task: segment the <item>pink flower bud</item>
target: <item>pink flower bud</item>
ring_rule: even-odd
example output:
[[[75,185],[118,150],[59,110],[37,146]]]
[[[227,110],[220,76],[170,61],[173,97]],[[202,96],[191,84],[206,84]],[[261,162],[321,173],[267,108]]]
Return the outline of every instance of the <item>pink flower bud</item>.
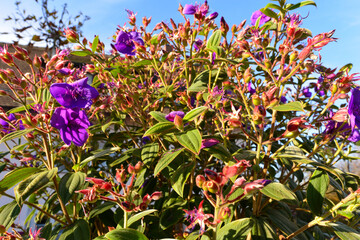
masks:
[[[157,201],[155,200],[159,200],[163,195],[162,192],[157,191],[153,193],[152,192],[151,199]]]
[[[200,188],[202,188],[202,187],[204,183],[205,181],[206,183],[206,180],[204,176],[202,175],[198,175],[196,178],[196,186]]]
[[[79,37],[77,33],[73,30],[69,28],[65,29],[64,30],[65,36],[69,42],[74,43],[76,43],[77,42]]]
[[[135,172],[135,168],[130,164],[129,163],[128,169],[127,169],[129,174],[134,174]]]
[[[135,173],[139,173],[142,169],[144,165],[140,160],[135,166],[134,168],[135,172]]]
[[[122,168],[120,169],[116,169],[116,180],[120,183],[124,183],[126,180],[126,173],[124,169]]]

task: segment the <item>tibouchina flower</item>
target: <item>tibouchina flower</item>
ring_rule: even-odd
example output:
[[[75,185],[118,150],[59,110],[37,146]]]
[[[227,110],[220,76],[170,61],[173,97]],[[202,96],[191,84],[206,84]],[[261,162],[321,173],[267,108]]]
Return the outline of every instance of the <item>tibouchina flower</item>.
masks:
[[[258,10],[254,12],[251,17],[251,25],[255,25],[257,21],[258,18],[261,17],[259,21],[259,26],[260,26],[269,21],[271,18],[267,16],[259,10]]]
[[[141,34],[137,32],[133,31],[129,33],[122,31],[120,31],[116,39],[116,41],[114,45],[111,46],[116,49],[119,52],[125,54],[134,56],[136,51],[134,42],[135,42],[141,45],[144,45],[144,41],[141,38]]]
[[[206,148],[207,148],[211,147],[219,143],[219,141],[215,139],[204,139],[202,140],[201,149]]]
[[[5,132],[3,133],[7,134],[16,130],[16,129],[11,126],[8,122],[0,118],[0,132]],[[12,123],[15,127],[19,127],[20,130],[24,130],[24,128],[23,124],[21,120],[17,123],[17,119],[16,119],[14,114],[11,113],[8,117],[8,121]]]
[[[60,130],[60,134],[61,138],[67,145],[71,145],[71,141],[77,146],[82,146],[86,142],[88,138],[88,134],[87,129],[90,125],[88,118],[84,110],[65,108],[56,108],[53,114],[50,122],[52,127],[54,127]]]
[[[86,77],[70,84],[66,83],[56,83],[51,86],[49,90],[53,97],[63,106],[67,108],[84,108],[89,107],[92,103],[92,99],[96,98],[99,94],[97,90],[93,87],[87,84],[88,77]]]
[[[352,94],[349,103],[348,111],[350,118],[350,123],[352,131],[354,131],[356,125],[359,129],[360,127],[360,90],[357,88],[356,88],[352,90]]]
[[[174,122],[175,116],[178,116],[182,118],[185,116],[185,113],[181,111],[174,111],[172,112],[171,112],[167,115],[165,116],[166,120],[173,122]]]

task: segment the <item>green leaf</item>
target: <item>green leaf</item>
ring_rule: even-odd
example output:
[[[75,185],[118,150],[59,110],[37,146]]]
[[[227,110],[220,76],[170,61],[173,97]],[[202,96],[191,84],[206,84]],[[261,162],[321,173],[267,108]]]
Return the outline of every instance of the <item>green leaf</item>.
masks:
[[[168,122],[170,121],[166,120],[165,116],[167,115],[161,112],[155,111],[153,111],[149,113],[151,116],[159,122]]]
[[[313,1],[305,1],[295,4],[288,4],[286,7],[287,10],[294,10],[300,7],[302,7],[308,5],[312,5],[316,7],[317,6],[315,2]]]
[[[307,201],[312,212],[316,215],[320,216],[322,213],[322,208],[325,195],[329,185],[329,177],[327,173],[323,170],[319,169],[316,169],[311,176],[307,190]]]
[[[218,230],[216,237],[217,240],[243,239],[246,239],[246,237],[251,230],[252,228],[253,223],[252,219],[248,218],[241,218],[243,219],[236,220],[229,223],[224,226]]]
[[[199,130],[197,129],[193,129],[188,131],[176,134],[175,135],[176,138],[181,145],[192,152],[197,155],[199,154],[202,142],[202,138]]]
[[[186,114],[183,119],[184,122],[188,122],[193,120],[197,117],[199,116],[208,109],[207,107],[203,106],[199,107],[198,107],[194,109],[193,109]]]
[[[280,6],[273,3],[268,3],[265,7],[265,8],[270,9],[276,9],[280,11],[284,11],[285,10],[280,7]]]
[[[209,75],[210,71],[209,70],[205,70],[196,76],[191,85],[188,89],[189,92],[199,92],[205,90],[207,90],[209,82]],[[226,71],[222,70],[221,70],[219,76],[218,74],[217,83],[218,83],[226,80],[228,76],[227,75]],[[215,69],[211,70],[211,83],[214,81],[218,73],[218,69]]]
[[[40,171],[40,169],[36,168],[27,167],[23,168],[18,168],[6,174],[0,182],[0,192],[3,192],[9,189],[15,185],[19,182],[34,174],[35,173]]]
[[[0,163],[0,173],[5,169],[6,165],[6,163],[2,162],[4,163]],[[1,180],[0,182],[1,184]],[[0,188],[1,189],[1,186]],[[1,190],[0,191],[1,193]]]
[[[251,235],[253,240],[275,240],[279,239],[276,233],[269,223],[261,217],[257,218],[253,217],[252,219],[254,222]]]
[[[288,202],[292,204],[298,204],[298,201],[295,194],[287,187],[284,184],[274,182],[269,184],[262,189],[260,191],[265,195],[271,198],[279,201],[283,201]]]
[[[17,130],[8,134],[7,134],[3,137],[0,139],[0,144],[13,139],[19,138],[26,134],[31,132],[34,131],[34,128],[30,128],[32,129]]]
[[[345,65],[339,69],[339,72],[348,72],[346,73],[350,72],[353,66],[353,64],[351,63],[349,63]]]
[[[275,107],[273,107],[273,110],[280,111],[280,112],[297,111],[304,111],[303,106],[302,108],[302,103],[298,101],[294,101],[296,102],[292,102],[285,104],[279,105]]]
[[[85,220],[81,219],[79,220],[78,220],[66,228],[61,234],[59,240],[90,240],[90,229],[88,224]]]
[[[208,152],[214,156],[215,157],[226,162],[227,162],[232,159],[232,155],[231,154],[228,150],[228,149],[223,146],[223,145],[219,143],[211,147],[207,148],[203,148],[202,150],[204,151],[204,150]]]
[[[77,56],[87,56],[92,54],[92,52],[88,50],[85,50],[81,51],[72,51],[71,54]]]
[[[146,166],[150,166],[154,159],[158,156],[159,152],[159,144],[157,143],[149,143],[144,146],[141,152],[141,158],[143,162]]]
[[[75,173],[69,172],[63,177],[62,177],[59,183],[59,195],[64,203],[67,203],[71,198],[75,191],[76,191],[82,188],[84,183],[85,183],[86,174],[82,172],[77,172]]]
[[[265,14],[265,15],[275,19],[278,19],[278,15],[272,10],[268,8],[264,8],[260,9],[261,12]]]
[[[335,233],[340,239],[345,240],[359,240],[360,238],[360,233],[358,232],[354,229],[340,222],[336,222],[332,223],[328,223],[327,225],[333,228],[333,229]]]
[[[131,66],[136,67],[137,67],[149,65],[152,65],[152,61],[150,60],[145,59],[140,61],[139,61],[135,63]]]
[[[181,149],[173,150],[166,152],[163,155],[160,159],[155,167],[154,172],[155,177],[157,175],[166,167],[184,150],[182,147]]]
[[[160,133],[164,133],[163,132],[168,130],[174,128],[174,123],[172,122],[166,121],[168,122],[160,122],[156,124],[149,129],[145,132],[144,136],[148,136]]]
[[[175,192],[179,194],[179,196],[183,197],[183,193],[185,184],[186,184],[187,180],[190,175],[192,171],[195,166],[195,162],[192,162],[188,164],[183,164],[172,174],[171,179],[171,184]]]
[[[26,198],[36,191],[40,189],[50,182],[52,178],[56,176],[58,169],[54,168],[49,171],[43,171],[38,174],[29,177],[16,186],[14,190],[15,194],[15,198],[17,202],[21,204],[22,202],[26,200]]]
[[[220,44],[222,35],[221,30],[217,30],[212,33],[214,34],[212,34],[207,42],[206,47],[208,48],[220,46],[218,45]]]
[[[115,152],[120,150],[122,148],[118,147],[111,147],[113,148],[106,149],[91,156],[85,159],[80,163],[80,167],[83,167],[88,163],[100,157],[109,155]]]
[[[111,231],[106,234],[105,237],[110,240],[148,240],[148,238],[142,233],[133,229],[117,229],[112,231]]]
[[[280,229],[281,231],[287,235],[288,235],[294,232],[300,228],[289,218],[283,214],[280,210],[271,207],[266,209],[266,214],[271,221],[273,225]],[[298,235],[293,239],[302,240],[308,240],[305,235],[302,233]]]
[[[5,205],[0,208],[0,225],[1,225],[5,227],[5,229],[7,229],[12,225],[19,214],[21,209],[20,208],[16,201],[13,201]]]
[[[128,219],[128,226],[129,226],[142,218],[148,215],[157,211],[156,209],[148,209],[150,210],[146,210],[136,214]]]
[[[89,219],[93,218],[98,215],[116,206],[116,203],[112,202],[107,202],[103,203],[97,206],[93,209],[90,212],[88,218]]]
[[[95,53],[99,42],[99,35],[97,35],[94,39],[92,43],[92,52]]]
[[[32,105],[33,107],[35,104],[36,103],[31,103],[24,106],[20,106],[15,108],[13,108],[8,111],[7,110],[7,114],[21,112],[26,110],[24,109],[30,109]]]
[[[141,154],[141,149],[135,148],[131,148],[133,149],[130,149],[121,153],[121,157],[115,160],[110,165],[110,167],[113,167],[134,156],[137,156],[138,153]]]

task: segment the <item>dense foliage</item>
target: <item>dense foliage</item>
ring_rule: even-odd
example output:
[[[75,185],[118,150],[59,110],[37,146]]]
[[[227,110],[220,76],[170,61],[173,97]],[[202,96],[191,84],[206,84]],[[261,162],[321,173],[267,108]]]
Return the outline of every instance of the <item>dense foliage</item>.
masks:
[[[1,90],[1,95],[9,95],[22,106],[0,114],[0,143],[8,147],[10,151],[2,153],[1,170],[9,173],[0,181],[1,195],[13,198],[12,202],[0,208],[0,225],[5,239],[93,239],[329,239],[338,237],[342,239],[359,239],[359,176],[339,170],[334,166],[339,161],[356,159],[350,143],[360,141],[360,92],[355,82],[360,78],[355,74],[350,74],[351,64],[338,69],[330,69],[322,64],[320,54],[322,48],[336,40],[331,32],[315,34],[300,26],[304,18],[292,11],[307,5],[316,5],[311,0],[292,5],[284,0],[279,0],[253,13],[249,25],[245,21],[230,28],[223,17],[219,21],[217,12],[210,13],[208,4],[179,6],[179,12],[184,18],[184,23],[158,23],[152,31],[147,28],[152,18],[142,18],[142,24],[138,24],[134,13],[129,10],[129,27],[119,27],[114,37],[111,55],[105,54],[104,45],[97,36],[90,42],[69,28],[65,30],[66,40],[76,44],[74,51],[60,50],[52,57],[44,56],[30,59],[28,52],[18,46],[13,54],[5,48],[0,52],[0,57],[10,68],[0,70],[1,81],[11,89],[11,94]],[[33,209],[24,226],[15,226],[9,231],[24,204]],[[91,63],[80,69],[74,67],[68,59],[69,54],[91,58]],[[32,72],[22,72],[13,58],[28,63]],[[29,228],[30,218],[45,225],[40,229]],[[14,187],[14,197],[6,191]]]

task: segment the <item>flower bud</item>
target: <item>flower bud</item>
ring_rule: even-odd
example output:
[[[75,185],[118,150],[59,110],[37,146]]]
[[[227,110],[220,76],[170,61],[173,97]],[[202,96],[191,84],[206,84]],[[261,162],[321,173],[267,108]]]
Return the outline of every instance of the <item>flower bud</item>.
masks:
[[[127,178],[125,170],[121,168],[122,169],[116,169],[116,180],[120,183],[124,183],[126,180],[126,176]]]
[[[224,207],[226,208],[222,208],[219,213],[219,217],[220,221],[224,221],[224,220],[228,219],[231,214],[231,211],[229,207]]]
[[[160,197],[161,199],[163,195],[162,192],[157,191],[153,193],[152,192],[151,198],[152,200],[156,200],[155,201],[160,199]]]
[[[246,69],[244,73],[243,78],[245,82],[245,83],[249,83],[251,78],[253,77],[251,76],[253,76],[251,72],[251,68],[250,67]]]
[[[140,161],[135,165],[134,170],[135,168],[135,173],[139,173],[142,169],[144,165],[143,162]]]
[[[206,187],[207,191],[208,191],[214,194],[218,192],[219,191],[219,187],[218,184],[213,181],[210,180],[210,181],[205,182],[204,184]]]
[[[298,51],[293,51],[295,52],[291,53],[290,58],[290,64],[295,61],[297,60],[298,56]]]
[[[254,94],[253,96],[252,94],[252,102],[254,106],[257,106],[261,104],[261,100],[258,94]]]
[[[229,30],[229,27],[224,18],[225,17],[221,17],[220,24],[220,29],[222,33],[226,35],[226,34]]]
[[[252,118],[253,122],[257,125],[264,123],[263,122],[263,117],[260,115],[253,115]]]
[[[183,120],[181,116],[177,115],[175,115],[174,122],[175,125],[177,129],[182,130],[183,130]]]
[[[198,175],[196,178],[196,186],[200,188],[202,188],[204,183],[205,181],[206,183],[206,180],[204,176],[202,175]]]
[[[76,43],[77,42],[79,37],[77,33],[73,30],[69,28],[65,29],[64,30],[65,36],[69,42],[74,43]]]
[[[135,174],[135,169],[130,163],[127,170],[129,174]]]

